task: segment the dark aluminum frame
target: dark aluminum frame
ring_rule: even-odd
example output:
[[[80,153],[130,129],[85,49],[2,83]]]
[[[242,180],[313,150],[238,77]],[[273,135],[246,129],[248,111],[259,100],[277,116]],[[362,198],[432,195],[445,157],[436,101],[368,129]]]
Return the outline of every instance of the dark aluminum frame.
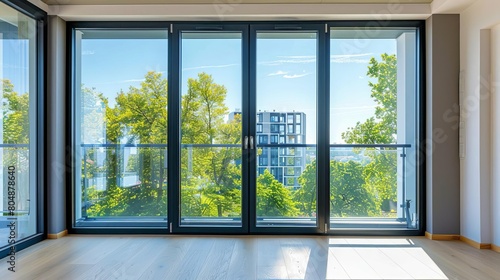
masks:
[[[250,94],[253,98],[250,99],[250,112],[251,124],[256,124],[256,116],[257,112],[256,103],[256,79],[257,35],[258,32],[306,32],[317,33],[317,79],[316,106],[317,126],[321,125],[321,120],[326,120],[325,116],[329,115],[325,102],[321,99],[328,95],[325,85],[326,78],[325,74],[327,57],[329,58],[328,49],[325,50],[327,38],[325,31],[325,24],[301,22],[287,23],[276,22],[274,23],[250,24],[250,56],[255,59],[250,60]],[[326,196],[325,189],[318,186],[328,186],[327,180],[329,176],[324,176],[323,168],[317,168],[317,208],[316,227],[292,227],[288,226],[276,227],[257,226],[256,205],[256,164],[252,164],[250,170],[250,186],[255,187],[250,192],[250,233],[267,234],[320,234],[325,232],[325,216],[318,213],[326,213],[325,204],[320,202],[319,197]],[[323,155],[330,154],[325,150],[328,140],[324,141],[329,130],[317,129],[317,154],[318,158],[317,165],[321,167]],[[256,125],[251,125],[250,131],[250,135],[255,137],[256,133]],[[252,157],[256,158],[255,151]]]
[[[416,118],[417,122],[416,126],[417,130],[416,134],[417,136],[416,148],[417,154],[417,183],[416,181],[418,203],[416,204],[419,224],[417,229],[401,230],[371,229],[367,230],[333,229],[329,225],[328,234],[333,235],[382,236],[423,236],[425,233],[425,169],[425,110],[425,21],[384,21],[374,20],[370,21],[336,21],[328,24],[328,34],[332,28],[338,27],[357,28],[365,27],[366,31],[377,28],[416,28],[416,62],[417,66],[416,89]],[[330,73],[328,68],[328,77]]]
[[[322,21],[276,22],[267,22],[67,22],[68,73],[67,80],[68,99],[67,110],[71,125],[67,135],[68,146],[74,147],[73,137],[74,125],[73,109],[75,105],[72,92],[73,82],[73,63],[74,29],[168,29],[168,91],[168,135],[169,133],[168,170],[169,186],[178,186],[168,188],[168,227],[134,227],[134,223],[126,227],[105,227],[111,225],[104,222],[95,223],[95,227],[74,227],[74,203],[68,211],[67,224],[70,233],[129,234],[133,233],[152,234],[164,233],[201,234],[306,234],[329,235],[399,235],[408,236],[423,235],[425,222],[425,149],[424,144],[425,134],[425,21]],[[256,171],[254,162],[256,155],[250,150],[243,150],[242,197],[242,227],[192,226],[180,226],[180,212],[178,207],[180,203],[180,169],[171,167],[179,166],[180,150],[181,143],[180,138],[180,83],[181,31],[195,31],[242,32],[243,90],[243,135],[256,136],[256,127],[249,124],[256,123],[256,63],[254,58],[256,54],[256,31],[292,31],[303,30],[318,32],[317,120],[317,164],[324,167],[317,169],[317,216],[316,227],[257,227],[255,223],[256,219],[255,206],[256,199],[254,190]],[[330,229],[329,208],[329,153],[330,149],[329,136],[329,91],[330,87],[329,74],[330,27],[352,27],[372,29],[376,27],[393,28],[416,28],[417,32],[417,114],[418,155],[417,160],[417,187],[419,224],[417,229],[399,230],[388,230],[364,229],[354,230]],[[72,170],[68,170],[68,201],[74,201],[73,191],[74,177]]]
[[[224,24],[212,23],[200,25],[196,24],[185,23],[183,24],[174,24],[170,40],[173,45],[172,52],[169,60],[172,64],[169,73],[172,72],[173,78],[169,84],[169,95],[174,103],[168,103],[179,105],[172,109],[173,106],[169,107],[169,133],[173,132],[174,137],[168,137],[172,147],[168,153],[169,167],[176,166],[180,166],[180,153],[181,141],[180,136],[181,84],[181,72],[182,32],[209,32],[222,33],[226,32],[235,33],[241,33],[242,53],[242,137],[249,134],[250,127],[248,117],[252,115],[248,113],[248,107],[244,105],[249,103],[250,96],[249,91],[248,65],[250,58],[248,49],[249,41],[249,34],[248,27],[242,23]],[[170,202],[175,200],[176,204],[172,203],[168,203],[170,212],[169,220],[171,232],[196,234],[201,232],[212,234],[218,233],[233,234],[243,234],[248,232],[249,186],[248,182],[249,174],[249,158],[251,155],[249,150],[242,150],[242,200],[241,227],[224,226],[220,227],[216,225],[196,226],[181,225],[181,220],[179,208],[181,198],[180,193],[181,182],[180,181],[180,168],[169,168],[169,185],[176,186],[168,188],[169,196],[173,198]]]
[[[68,94],[66,110],[66,116],[69,116],[69,123],[72,125],[66,131],[66,137],[67,147],[71,147],[71,154],[67,159],[67,166],[74,167],[76,158],[74,141],[75,127],[74,125],[75,121],[74,109],[76,105],[75,101],[75,97],[73,93],[75,77],[74,64],[75,29],[95,29],[135,30],[161,30],[170,31],[170,24],[163,22],[87,22],[83,23],[73,22],[67,22],[66,32],[67,44],[66,42],[67,62],[67,81],[66,85]],[[67,182],[71,182],[68,186],[66,194],[67,200],[71,202],[70,206],[67,210],[66,220],[69,233],[82,233],[111,234],[115,233],[138,234],[163,234],[168,233],[168,228],[166,222],[154,222],[145,227],[142,221],[134,221],[127,224],[121,223],[117,226],[115,222],[99,221],[92,222],[92,226],[79,227],[75,227],[74,213],[74,184],[75,180],[73,168],[67,170],[66,176]],[[168,43],[168,67],[170,68],[171,64],[170,59],[172,44],[169,36]],[[172,95],[168,95],[168,104],[172,104]],[[172,80],[171,71],[168,71],[168,81]],[[167,202],[167,216],[170,212],[170,206]],[[170,115],[171,106],[169,106],[169,113]],[[171,196],[168,188],[168,195]],[[170,126],[168,133],[170,133]]]
[[[47,67],[46,62],[47,52],[46,48],[47,38],[47,13],[27,1],[17,0],[0,0],[3,3],[33,19],[36,21],[36,46],[37,66],[36,64],[37,92],[35,97],[37,100],[37,129],[36,133],[37,139],[37,153],[36,158],[38,183],[35,187],[37,188],[37,215],[36,219],[37,223],[37,232],[33,235],[22,240],[17,241],[15,246],[17,251],[24,249],[45,239],[46,239],[46,201],[45,188],[47,180],[46,171],[47,162],[45,156],[46,150],[48,146],[45,140],[47,123],[46,122],[45,100],[46,92],[46,71]],[[7,256],[10,250],[10,246],[0,249],[0,258]]]

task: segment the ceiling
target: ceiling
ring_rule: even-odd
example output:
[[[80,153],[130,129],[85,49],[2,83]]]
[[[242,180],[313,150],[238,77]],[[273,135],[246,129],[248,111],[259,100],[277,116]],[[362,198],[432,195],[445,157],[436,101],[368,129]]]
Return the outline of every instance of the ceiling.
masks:
[[[227,4],[231,5],[242,4],[319,4],[323,3],[324,4],[394,4],[395,0],[42,0],[42,2],[51,5],[112,5],[135,4]],[[429,4],[434,0],[400,0],[396,3],[417,4]]]

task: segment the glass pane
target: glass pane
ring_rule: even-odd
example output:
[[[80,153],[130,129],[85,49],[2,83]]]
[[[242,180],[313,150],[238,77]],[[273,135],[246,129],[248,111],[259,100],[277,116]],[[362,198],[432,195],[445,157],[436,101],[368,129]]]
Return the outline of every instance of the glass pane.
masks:
[[[241,188],[242,184],[242,150],[241,146],[242,130],[241,108],[242,104],[242,33],[184,32],[182,36],[182,52],[181,63],[182,67],[181,142],[181,226],[241,226],[242,196]]]
[[[1,166],[0,179],[0,238],[0,249],[15,241],[23,239],[37,233],[37,187],[39,181],[36,174],[37,116],[36,104],[37,90],[36,21],[18,12],[4,4],[0,3],[0,98],[2,102],[0,113],[2,120],[0,124],[0,162]]]
[[[317,69],[317,32],[297,32],[291,33],[269,32],[257,33],[257,99],[258,121],[257,126],[263,126],[262,132],[257,132],[258,169],[256,190],[257,194],[257,226],[316,226],[316,121]],[[279,133],[283,136],[278,137],[272,133]],[[264,141],[269,135],[271,142]]]
[[[414,29],[380,29],[368,34],[365,30],[347,29],[331,29],[330,112],[330,211],[332,228],[360,228],[413,229],[417,228],[416,173],[416,155],[415,151],[416,125],[416,34]]]
[[[167,213],[167,64],[167,30],[104,30],[78,29],[74,31],[76,36],[75,53],[75,114],[76,118],[75,131],[76,153],[78,157],[75,167],[75,210],[76,226],[96,226],[96,222],[102,222],[104,226],[130,226],[130,222],[142,222],[144,226],[164,226]]]

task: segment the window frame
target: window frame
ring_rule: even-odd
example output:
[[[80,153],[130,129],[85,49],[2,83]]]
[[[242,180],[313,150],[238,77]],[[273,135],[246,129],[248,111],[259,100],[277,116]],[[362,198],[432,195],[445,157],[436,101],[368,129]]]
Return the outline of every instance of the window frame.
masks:
[[[36,155],[35,159],[36,165],[36,175],[38,182],[35,187],[37,196],[35,197],[37,204],[36,209],[37,213],[36,220],[36,233],[21,240],[16,241],[16,251],[22,250],[43,240],[46,239],[46,228],[47,221],[46,212],[46,189],[48,177],[47,173],[48,169],[45,167],[53,163],[48,162],[46,155],[51,147],[47,141],[46,108],[47,77],[46,75],[47,67],[46,63],[47,59],[47,27],[48,17],[47,13],[28,1],[16,0],[0,0],[0,2],[25,15],[35,20],[36,24],[36,92],[31,98],[36,98],[36,127],[37,129],[35,133],[36,137]],[[0,258],[7,256],[10,251],[10,246],[0,247]]]
[[[169,30],[168,54],[169,106],[178,102],[171,96],[176,87],[170,85],[170,81],[175,81],[179,79],[180,74],[173,72],[174,61],[180,51],[170,36],[172,31],[176,29],[178,25],[207,26],[215,26],[246,25],[250,34],[250,43],[244,47],[253,59],[256,46],[254,31],[282,26],[289,26],[292,30],[310,25],[321,26],[324,31],[317,34],[324,39],[319,39],[318,53],[329,57],[330,41],[330,28],[335,27],[353,27],[370,29],[376,27],[391,28],[402,28],[415,27],[417,34],[417,97],[417,142],[417,149],[418,153],[416,166],[417,178],[418,216],[419,224],[417,229],[393,230],[362,230],[330,231],[326,215],[321,213],[329,213],[329,188],[318,188],[318,228],[313,231],[297,229],[281,229],[277,228],[256,231],[251,224],[247,234],[261,233],[272,234],[292,233],[298,234],[351,235],[399,235],[410,236],[423,234],[425,223],[425,149],[423,145],[425,137],[425,106],[424,102],[425,92],[425,21],[417,20],[372,21],[364,20],[342,20],[340,21],[267,21],[263,22],[245,21],[210,22],[205,21],[197,22],[174,21],[146,22],[111,22],[107,21],[85,22],[67,22],[68,70],[68,94],[69,98],[68,108],[71,124],[70,132],[74,129],[73,98],[71,89],[73,82],[73,28],[131,29],[152,28],[165,28]],[[329,186],[329,135],[330,125],[329,121],[330,87],[329,74],[329,63],[321,63],[318,67],[317,126],[317,186]],[[140,227],[114,228],[74,228],[73,223],[73,204],[68,209],[68,228],[71,233],[168,233],[172,227],[156,229]],[[247,119],[250,124],[262,123],[263,112],[256,112],[254,101],[249,98],[248,102],[250,109],[247,113]],[[74,179],[72,170],[69,170],[68,198],[74,203],[73,188]],[[255,63],[250,60],[247,71],[249,76],[250,85],[257,79],[252,73],[255,69]],[[251,168],[248,177],[249,184],[255,185],[255,176],[258,170],[256,166]],[[178,135],[179,127],[173,127],[169,126],[169,135]],[[215,232],[202,228],[196,233],[226,234],[224,232]],[[249,134],[260,137],[255,127],[247,127]],[[172,211],[173,204],[168,202],[168,215],[171,222],[170,215],[179,212]],[[68,143],[71,147],[74,142],[71,133],[68,138]],[[300,117],[301,131],[303,131],[302,123],[305,127],[305,118]],[[282,125],[288,125],[288,111]],[[255,203],[255,198],[250,197],[249,203]],[[178,108],[169,108],[169,117],[172,110],[178,110]],[[296,125],[295,116],[291,124]],[[171,152],[169,150],[169,158],[174,157]],[[250,213],[250,223],[252,223],[252,213]],[[281,123],[279,115],[277,123]],[[250,88],[250,95],[254,94]],[[173,194],[169,190],[169,197]]]
[[[72,202],[67,212],[67,227],[69,233],[120,233],[134,233],[159,234],[168,232],[168,227],[167,223],[159,221],[155,223],[136,221],[121,223],[116,227],[116,222],[100,221],[93,222],[92,226],[84,227],[79,227],[75,226],[75,176],[74,167],[77,166],[75,162],[78,158],[78,153],[76,153],[75,138],[76,129],[75,124],[76,119],[75,114],[75,108],[77,105],[73,90],[75,83],[75,70],[76,64],[74,59],[75,45],[75,32],[77,29],[110,30],[166,30],[169,35],[171,25],[166,22],[67,22],[66,28],[67,52],[67,88],[68,93],[67,108],[67,116],[71,127],[67,130],[67,137],[68,147],[71,147],[71,170],[68,171],[68,178],[67,201]],[[167,57],[170,59],[171,45],[169,36],[168,41]],[[167,70],[167,79],[170,80],[172,74]],[[170,210],[170,207],[167,202],[167,216]],[[172,103],[168,94],[168,104]],[[170,69],[170,60],[168,61],[168,69]]]

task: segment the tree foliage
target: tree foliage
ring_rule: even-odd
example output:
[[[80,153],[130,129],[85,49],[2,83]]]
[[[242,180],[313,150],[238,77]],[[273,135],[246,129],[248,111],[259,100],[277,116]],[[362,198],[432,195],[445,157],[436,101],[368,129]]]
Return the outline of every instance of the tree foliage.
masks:
[[[346,132],[342,133],[342,139],[349,144],[396,144],[397,122],[397,61],[395,55],[381,54],[381,61],[377,61],[375,58],[371,58],[369,63],[367,75],[371,78],[376,79],[376,82],[368,82],[371,89],[371,96],[377,104],[375,108],[375,116],[368,119],[364,123],[359,122],[353,127],[349,128]]]
[[[316,215],[317,193],[317,185],[316,160],[306,165],[305,169],[301,175],[298,180],[301,187],[294,194],[294,199],[297,203],[297,206],[303,216],[312,217]]]
[[[8,144],[29,144],[29,131],[30,127],[29,122],[29,93],[20,94],[14,91],[14,85],[8,80],[1,80],[0,85],[3,84],[2,116],[3,124],[3,143]]]
[[[241,205],[241,165],[237,163],[241,158],[241,152],[239,148],[229,147],[204,147],[188,146],[194,144],[226,144],[233,145],[241,143],[241,116],[237,115],[231,120],[225,121],[230,111],[225,104],[227,90],[224,86],[216,84],[211,76],[203,72],[198,74],[198,79],[189,78],[187,93],[182,97],[181,118],[182,143],[189,145],[182,150],[181,161],[181,175],[184,183],[181,187],[183,191],[183,198],[190,200],[197,199],[196,205],[204,206],[193,213],[184,213],[188,216],[206,216],[206,212],[214,213],[219,217],[238,214]],[[189,195],[198,188],[195,198]],[[185,205],[184,209],[191,209],[190,205]]]
[[[371,89],[371,96],[374,100],[376,104],[374,116],[362,123],[358,122],[355,127],[348,128],[350,129],[341,135],[345,142],[351,144],[393,144],[397,143],[396,134],[397,136],[397,61],[395,55],[382,54],[380,62],[374,58],[370,59],[367,75],[376,80],[368,82]],[[378,197],[383,200],[392,201],[397,201],[397,151],[389,149],[381,149],[378,151],[369,151],[367,154],[371,157],[371,162],[365,167],[364,176],[368,184],[374,188]]]
[[[87,196],[93,197],[94,201],[87,211],[88,216],[158,216],[166,214],[166,170],[163,168],[166,154],[163,150],[151,147],[136,148],[138,155],[128,157],[128,162],[124,162],[126,151],[130,152],[130,148],[121,148],[106,148],[106,163],[98,170],[106,176],[106,190],[98,192],[90,186]],[[111,107],[108,100],[101,94],[87,88],[82,88],[82,95],[87,98],[86,104],[90,105],[95,102],[104,106],[103,112],[87,112],[84,117],[95,115],[105,123],[106,139],[106,144],[166,144],[167,138],[167,82],[160,73],[148,72],[140,87],[130,87],[128,91],[121,91],[115,99],[115,106]],[[88,172],[82,176],[89,178],[93,177],[92,169],[97,163],[91,160],[96,149],[89,149],[85,155],[82,164]],[[125,172],[136,169],[139,179],[138,185],[133,186],[124,186]],[[86,125],[84,133],[88,132],[90,126]]]
[[[168,141],[168,83],[161,73],[148,72],[140,86],[121,90],[112,102],[95,89],[82,86],[81,93],[82,119],[82,143],[116,145],[116,147],[98,148],[85,148],[81,159],[84,208],[86,216],[166,216],[167,196],[166,145]],[[242,123],[241,114],[236,114],[229,119],[229,109],[225,104],[228,92],[224,86],[216,83],[211,75],[200,72],[197,77],[188,79],[186,92],[181,97],[180,125],[181,129],[180,188],[181,196],[180,215],[187,217],[233,217],[241,215],[242,183],[241,145]],[[362,152],[369,160],[363,162],[351,160],[344,162],[334,160],[330,161],[330,186],[331,216],[336,217],[362,217],[379,215],[382,201],[396,201],[397,154],[390,150],[367,149]],[[351,144],[396,144],[397,97],[396,64],[396,55],[383,54],[380,61],[374,58],[370,60],[367,74],[370,78],[371,96],[377,104],[374,115],[363,122],[359,122],[341,135],[344,141]],[[288,188],[281,183],[266,169],[256,180],[257,201],[257,217],[316,217],[317,193],[317,166],[314,160],[308,164],[298,180],[301,187],[296,190]],[[29,103],[28,94],[17,94],[11,82],[3,80],[3,115],[4,143],[29,143]],[[142,146],[133,153],[130,148],[123,148],[122,144],[164,144],[165,148]],[[138,174],[139,178],[135,185],[123,185],[126,172]],[[98,188],[98,176],[104,176],[105,186]],[[214,144],[221,144],[217,147],[210,147]]]
[[[266,169],[257,179],[257,216],[262,217],[292,217],[297,215],[298,211],[292,198],[291,191],[288,189],[281,183]]]
[[[363,174],[364,168],[361,164],[354,161],[343,162],[335,161],[330,161],[330,199],[331,203],[330,212],[333,217],[366,217],[376,215],[378,211],[374,194],[366,184]]]
[[[394,150],[386,149],[356,149],[355,151],[369,157],[368,161],[359,161],[350,160],[344,163],[333,159],[330,163],[330,203],[331,215],[335,217],[380,216],[381,205],[388,201],[396,201],[397,175],[397,154]],[[343,140],[349,144],[396,144],[397,124],[397,63],[395,55],[382,54],[380,62],[375,58],[371,58],[368,68],[367,76],[375,80],[369,82],[372,97],[376,103],[375,114],[363,122],[359,122],[342,134]],[[311,215],[316,207],[316,162],[311,162],[299,178],[301,188],[293,194],[302,213]]]
[[[181,100],[181,141],[183,145],[181,152],[181,216],[209,217],[238,216],[241,212],[241,152],[239,148],[217,148],[196,146],[207,144],[241,144],[241,116],[237,114],[228,120],[229,110],[225,104],[227,89],[213,80],[212,76],[200,72],[197,77],[188,79],[188,87]],[[380,207],[383,200],[395,200],[397,157],[392,151],[364,150],[370,161],[358,162],[352,160],[347,162],[330,161],[330,171],[331,215],[336,217],[380,215]],[[106,106],[106,125],[108,141],[119,143],[125,141],[132,143],[167,143],[167,82],[159,73],[149,72],[140,88],[131,88],[118,94],[115,108],[109,108],[107,100],[102,100]],[[374,116],[349,129],[341,135],[348,144],[385,144],[396,143],[396,59],[394,55],[383,54],[381,61],[371,58],[367,75],[375,80],[369,82],[372,97],[377,104]],[[315,216],[317,200],[316,161],[308,164],[299,179],[300,188],[296,190],[288,189],[267,170],[257,178],[257,215],[271,217]],[[147,164],[158,161],[150,151],[142,150],[142,175],[140,188],[123,189],[111,184],[101,202],[95,205],[95,215],[113,215],[113,210],[121,215],[144,213],[159,215],[158,211],[147,211],[165,206],[166,202],[162,180],[154,182],[146,177],[156,177],[151,173],[155,166]],[[118,157],[110,155],[108,164],[117,164]],[[122,200],[121,206],[117,204],[116,200]]]

